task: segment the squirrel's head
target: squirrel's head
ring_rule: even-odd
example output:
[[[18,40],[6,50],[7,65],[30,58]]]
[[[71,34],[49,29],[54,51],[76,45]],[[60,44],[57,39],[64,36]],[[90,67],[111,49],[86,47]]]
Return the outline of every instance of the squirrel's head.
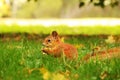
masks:
[[[60,38],[57,32],[56,31],[52,31],[51,35],[45,38],[44,42],[43,43],[44,46],[47,47],[51,47],[56,45],[60,43]]]

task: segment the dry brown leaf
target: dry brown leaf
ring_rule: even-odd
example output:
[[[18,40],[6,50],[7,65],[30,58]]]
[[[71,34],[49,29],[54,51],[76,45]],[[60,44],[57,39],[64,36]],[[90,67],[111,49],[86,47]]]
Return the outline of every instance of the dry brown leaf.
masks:
[[[13,39],[17,41],[21,40],[21,36],[17,36]]]

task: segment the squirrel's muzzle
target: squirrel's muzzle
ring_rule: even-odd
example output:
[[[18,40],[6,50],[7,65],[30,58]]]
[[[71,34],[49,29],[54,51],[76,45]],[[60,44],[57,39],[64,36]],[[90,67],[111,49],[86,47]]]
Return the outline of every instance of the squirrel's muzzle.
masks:
[[[42,43],[42,46],[46,46],[46,44],[44,43]]]

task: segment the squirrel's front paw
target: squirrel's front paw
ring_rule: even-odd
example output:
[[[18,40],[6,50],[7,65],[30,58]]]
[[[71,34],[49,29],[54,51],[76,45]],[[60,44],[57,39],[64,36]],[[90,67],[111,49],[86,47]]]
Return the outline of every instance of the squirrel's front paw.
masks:
[[[43,54],[47,54],[44,48],[42,49],[41,50]]]
[[[42,54],[48,54],[50,49],[52,48],[44,47],[40,50],[44,53]]]

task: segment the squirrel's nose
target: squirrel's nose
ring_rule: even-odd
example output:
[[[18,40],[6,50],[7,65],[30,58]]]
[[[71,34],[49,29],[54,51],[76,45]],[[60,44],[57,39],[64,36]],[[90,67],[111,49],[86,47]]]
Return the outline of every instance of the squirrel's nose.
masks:
[[[43,43],[42,42],[42,46],[45,46],[47,44]]]

